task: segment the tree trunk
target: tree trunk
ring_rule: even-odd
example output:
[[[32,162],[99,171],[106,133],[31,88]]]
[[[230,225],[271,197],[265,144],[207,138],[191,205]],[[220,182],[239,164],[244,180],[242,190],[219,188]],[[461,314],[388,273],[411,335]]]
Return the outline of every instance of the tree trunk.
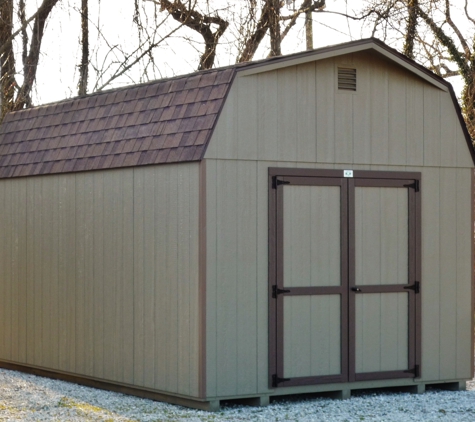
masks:
[[[81,9],[81,37],[82,53],[79,76],[78,91],[78,95],[82,96],[87,94],[88,78],[89,52],[89,43],[88,20],[88,0],[82,0]]]
[[[14,101],[15,89],[15,61],[11,36],[13,31],[13,0],[1,0],[0,5],[0,44],[4,49],[3,53],[0,56],[0,102],[1,106],[0,121],[2,121],[6,113],[12,109]]]
[[[38,13],[34,21],[34,23],[30,45],[25,67],[24,81],[18,93],[17,97],[13,106],[13,110],[20,110],[30,104],[30,95],[36,75],[40,54],[42,40],[43,38],[46,21],[53,8],[59,0],[44,0],[38,10]]]
[[[405,36],[405,40],[403,54],[412,59],[414,59],[414,41],[416,36],[417,26],[417,20],[418,16],[417,12],[418,8],[418,0],[408,0],[408,6],[407,4],[408,14],[408,22]]]
[[[269,56],[281,56],[281,43],[280,20],[280,0],[270,0],[271,5],[269,11],[269,19],[270,41],[270,52]]]

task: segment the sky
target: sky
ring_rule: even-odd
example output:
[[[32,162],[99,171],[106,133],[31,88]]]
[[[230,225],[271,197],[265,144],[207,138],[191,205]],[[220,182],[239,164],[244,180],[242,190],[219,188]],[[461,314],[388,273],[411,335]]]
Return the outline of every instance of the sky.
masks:
[[[37,84],[33,97],[36,104],[43,104],[75,96],[77,91],[78,69],[81,48],[79,39],[80,19],[79,8],[80,0],[61,0],[55,8],[48,21],[43,42],[41,59],[37,75]],[[121,51],[132,51],[138,43],[138,31],[132,20],[134,10],[132,0],[90,0],[90,36],[92,60],[97,66],[90,66],[90,78],[89,91],[93,91],[108,79],[107,77],[123,58]],[[192,31],[179,30],[154,50],[155,68],[138,66],[109,85],[108,88],[143,82],[148,79],[155,79],[193,72],[197,67],[199,56],[197,50],[202,47],[200,43],[184,39],[183,35],[194,35]],[[335,14],[325,13],[331,11],[350,14],[354,12],[344,0],[327,0],[327,6],[324,13],[313,13],[314,21],[314,48],[345,42],[370,36],[369,28],[362,28],[360,23]],[[283,42],[282,47],[283,55],[304,50],[303,16],[295,26],[293,31]],[[223,41],[218,50],[216,66],[231,65],[235,56],[231,37],[222,37]],[[177,26],[174,20],[170,18],[164,22],[159,18],[162,33],[167,33]],[[141,18],[144,22],[148,19],[153,20],[154,8],[152,2],[147,2],[147,9]],[[98,69],[107,61],[108,73],[102,78],[97,76]],[[458,94],[462,86],[459,78],[450,78]],[[213,5],[220,4],[225,7],[229,0],[213,0]],[[265,57],[267,51],[262,47],[255,58]],[[347,2],[353,5],[361,5],[363,1]],[[231,35],[233,29],[231,24],[227,31]],[[35,0],[26,4],[40,3],[40,0]],[[457,19],[456,12],[453,19]]]

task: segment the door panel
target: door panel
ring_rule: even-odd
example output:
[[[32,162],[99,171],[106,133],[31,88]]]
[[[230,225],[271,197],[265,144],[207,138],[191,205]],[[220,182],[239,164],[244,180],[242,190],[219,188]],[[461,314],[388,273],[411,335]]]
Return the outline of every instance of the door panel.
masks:
[[[355,295],[355,318],[356,322],[355,339],[356,346],[355,365],[355,373],[369,373],[373,372],[407,370],[409,365],[408,358],[408,340],[409,336],[408,325],[408,293],[370,293],[366,294]]]
[[[339,375],[341,371],[341,328],[340,324],[341,304],[340,295],[309,295],[305,296],[292,296],[284,297],[284,378],[307,377],[305,376],[316,377],[330,375]]]
[[[290,185],[285,187],[283,198],[283,242],[284,278],[286,287],[337,286],[341,285],[340,262],[340,214],[334,210],[340,210],[340,186],[294,186]]]
[[[355,187],[355,285],[408,284],[408,197],[407,188],[377,187]]]

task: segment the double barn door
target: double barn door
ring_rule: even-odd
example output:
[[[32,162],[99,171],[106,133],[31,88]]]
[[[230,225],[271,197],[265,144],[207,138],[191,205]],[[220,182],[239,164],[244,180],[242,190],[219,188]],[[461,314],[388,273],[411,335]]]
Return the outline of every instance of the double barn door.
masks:
[[[418,377],[420,370],[420,202],[419,173],[328,170],[273,169],[269,169],[269,324],[270,328],[269,349],[269,383],[274,387],[381,379]]]

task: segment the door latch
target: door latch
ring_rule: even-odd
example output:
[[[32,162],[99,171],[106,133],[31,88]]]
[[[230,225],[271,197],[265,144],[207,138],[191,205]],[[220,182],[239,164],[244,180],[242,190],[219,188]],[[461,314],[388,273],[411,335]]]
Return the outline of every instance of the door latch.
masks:
[[[272,297],[276,299],[279,294],[289,293],[290,291],[291,290],[281,289],[276,286],[278,285],[273,285],[272,288]]]
[[[362,290],[360,288],[356,287],[352,287],[351,290],[355,292],[362,292]]]

